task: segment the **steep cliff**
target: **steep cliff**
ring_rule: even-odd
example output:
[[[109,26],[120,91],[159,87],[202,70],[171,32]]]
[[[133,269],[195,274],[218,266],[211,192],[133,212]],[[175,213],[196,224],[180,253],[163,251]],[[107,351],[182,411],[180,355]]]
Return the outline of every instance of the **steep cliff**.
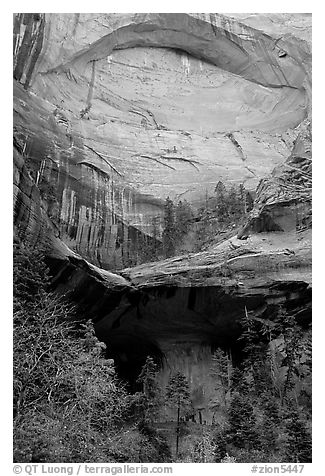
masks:
[[[121,267],[123,257],[128,255],[130,243],[141,233],[150,234],[151,217],[162,214],[162,202],[168,195],[172,198],[184,197],[194,205],[199,205],[220,179],[226,183],[244,183],[247,189],[254,190],[259,181],[285,160],[297,135],[295,128],[308,114],[310,99],[310,56],[308,20],[303,14],[280,19],[284,31],[306,33],[304,39],[291,34],[280,37],[277,31],[265,32],[228,16],[217,14],[61,14],[23,15],[15,16],[15,77],[23,87],[15,83],[15,135],[22,143],[25,157],[39,187],[47,190],[48,213],[66,244],[96,265],[103,267]],[[37,226],[32,223],[25,223],[29,230]]]
[[[235,361],[242,357],[237,339],[240,333],[240,319],[250,310],[259,319],[273,320],[280,304],[293,315],[302,326],[307,326],[311,318],[311,236],[310,17],[300,14],[279,15],[161,14],[64,14],[16,15],[14,35],[14,160],[15,224],[20,235],[47,242],[51,250],[48,257],[55,277],[53,282],[59,292],[70,294],[84,314],[93,318],[98,336],[105,341],[122,374],[133,383],[147,355],[153,355],[161,367],[160,380],[164,386],[172,369],[179,368],[189,379],[195,408],[202,410],[207,421],[212,418],[208,405],[213,382],[208,379],[213,350],[220,345],[231,351]],[[184,197],[197,207],[219,180],[227,184],[244,184],[249,191],[257,189],[254,207],[245,225],[238,234],[212,246],[205,252],[193,253],[112,273],[106,269],[119,267],[139,234],[151,234],[151,217],[161,215],[164,198]]]

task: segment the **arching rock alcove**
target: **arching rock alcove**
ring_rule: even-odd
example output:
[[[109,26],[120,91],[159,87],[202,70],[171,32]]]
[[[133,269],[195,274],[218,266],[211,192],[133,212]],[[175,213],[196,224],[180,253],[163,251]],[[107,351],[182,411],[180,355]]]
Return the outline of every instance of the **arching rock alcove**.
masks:
[[[15,74],[19,83],[15,82],[15,134],[29,160],[29,166],[40,187],[46,188],[46,210],[65,244],[95,265],[105,268],[121,268],[140,234],[151,235],[152,216],[163,215],[162,206],[166,197],[186,199],[195,206],[200,206],[206,193],[212,193],[217,182],[221,179],[226,185],[244,183],[248,190],[254,191],[259,181],[285,160],[298,133],[295,128],[308,114],[310,98],[310,54],[308,42],[303,38],[288,35],[280,39],[277,32],[265,32],[228,16],[219,14],[54,14],[17,16],[15,30]],[[37,211],[28,212],[33,206],[18,189],[23,187],[17,180],[17,215],[23,226],[35,235]],[[293,20],[299,24],[299,16],[281,24],[286,31]],[[27,47],[30,51],[29,61],[23,54]]]

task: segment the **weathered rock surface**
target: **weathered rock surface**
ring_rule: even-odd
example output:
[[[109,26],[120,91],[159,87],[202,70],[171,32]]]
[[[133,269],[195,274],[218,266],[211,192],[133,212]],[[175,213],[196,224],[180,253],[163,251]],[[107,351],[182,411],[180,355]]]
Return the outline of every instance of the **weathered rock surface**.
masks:
[[[55,276],[54,283],[58,291],[69,294],[78,303],[83,314],[94,319],[98,335],[105,341],[122,374],[133,382],[147,354],[152,354],[161,364],[160,382],[165,385],[171,371],[177,368],[189,377],[195,409],[208,421],[213,417],[208,407],[214,384],[209,375],[212,353],[217,345],[230,349],[235,360],[240,358],[241,350],[237,340],[240,333],[240,319],[248,309],[259,319],[272,319],[281,303],[304,327],[311,320],[311,158],[310,107],[310,17],[298,14],[233,14],[234,18],[219,14],[43,15],[17,16],[15,27],[14,140],[14,177],[15,223],[22,235],[27,234],[35,242],[42,238],[50,246],[49,261]],[[184,197],[196,205],[219,179],[228,183],[245,183],[245,187],[252,190],[258,185],[254,208],[246,224],[239,233],[201,253],[193,253],[112,273],[102,268],[118,266],[123,253],[128,253],[128,244],[141,232],[150,233],[150,217],[159,214],[165,196]]]
[[[273,231],[290,232],[294,230],[299,233],[307,229],[311,229],[312,217],[312,211],[311,207],[312,199],[312,167],[311,144],[311,125],[309,121],[304,121],[299,127],[300,132],[295,143],[291,153],[285,163],[275,168],[271,175],[262,180],[259,184],[257,191],[255,205],[254,209],[246,225],[238,234],[239,238],[245,237],[251,231],[259,232],[264,231]]]
[[[16,16],[15,31],[15,78],[29,90],[17,87],[15,95],[15,120],[16,134],[24,143],[24,151],[39,183],[53,188],[48,211],[64,242],[76,252],[100,267],[121,267],[121,257],[128,254],[128,245],[140,232],[150,233],[150,218],[162,213],[162,202],[168,195],[173,198],[182,197],[197,205],[204,199],[206,190],[210,193],[219,179],[227,183],[244,183],[246,188],[254,190],[259,181],[285,160],[297,134],[295,127],[308,115],[310,99],[310,49],[309,44],[310,18],[298,14],[281,22],[287,34],[280,38],[278,31],[270,29],[266,15],[262,19],[267,28],[265,32],[244,22],[220,14],[54,14],[28,15]]]
[[[70,292],[71,297],[80,305],[84,315],[94,317],[97,335],[108,344],[109,357],[114,358],[121,376],[126,378],[133,384],[148,354],[154,357],[161,367],[159,376],[162,388],[166,386],[170,374],[177,369],[188,377],[197,419],[199,413],[210,424],[214,414],[209,406],[211,398],[215,391],[215,383],[210,371],[213,351],[219,346],[231,353],[235,362],[241,359],[241,347],[238,341],[241,331],[240,321],[247,310],[252,311],[257,319],[271,320],[275,317],[279,305],[284,306],[302,326],[308,326],[311,320],[311,241],[310,230],[305,230],[297,236],[296,232],[286,233],[285,240],[281,232],[252,234],[245,242],[234,237],[204,253],[183,256],[126,270],[121,273],[128,285],[123,287],[100,283],[92,277],[87,268],[72,268],[70,260],[66,273],[58,274],[60,292]]]

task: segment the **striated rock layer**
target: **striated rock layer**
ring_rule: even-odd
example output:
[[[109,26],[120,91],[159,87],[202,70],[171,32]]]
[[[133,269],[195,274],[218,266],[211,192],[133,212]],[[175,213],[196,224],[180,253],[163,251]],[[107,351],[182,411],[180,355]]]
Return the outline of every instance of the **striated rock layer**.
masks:
[[[219,14],[184,14],[20,14],[15,17],[14,40],[14,77],[22,86],[15,84],[14,107],[16,136],[20,140],[37,184],[51,190],[48,213],[58,229],[62,240],[76,252],[100,267],[121,267],[121,257],[129,254],[129,244],[142,232],[150,234],[151,217],[162,214],[162,204],[167,195],[174,199],[184,198],[198,206],[220,179],[227,184],[244,183],[247,189],[255,190],[257,183],[287,158],[297,134],[296,127],[308,114],[310,101],[310,18],[300,14],[276,19],[286,33],[281,37],[275,28],[271,29],[264,14],[261,19],[262,29],[249,25],[253,19],[235,19]],[[26,223],[27,228],[34,229],[36,224]]]
[[[211,423],[215,415],[210,406],[211,397],[215,392],[215,384],[210,372],[213,351],[219,346],[230,352],[235,363],[241,359],[241,347],[238,341],[241,331],[240,321],[247,311],[252,311],[255,318],[269,321],[274,319],[281,304],[302,326],[307,328],[311,321],[311,242],[310,133],[308,125],[301,133],[289,158],[280,171],[276,169],[260,186],[254,208],[246,224],[237,236],[233,236],[201,253],[193,253],[168,259],[157,263],[150,263],[121,271],[118,282],[110,272],[109,280],[102,271],[70,256],[62,269],[62,263],[56,276],[59,291],[69,294],[78,303],[85,315],[93,317],[98,336],[108,344],[109,356],[114,358],[121,375],[135,385],[136,377],[148,354],[153,356],[160,365],[161,370],[159,376],[162,388],[167,384],[170,374],[176,369],[185,374],[190,384],[196,421],[202,420]]]
[[[58,292],[70,295],[78,305],[81,315],[93,318],[98,336],[108,344],[109,356],[114,358],[121,374],[135,387],[136,377],[148,353],[159,363],[161,384],[165,386],[171,372],[177,368],[186,375],[190,383],[196,417],[211,423],[213,413],[208,405],[216,383],[210,378],[211,355],[218,345],[231,353],[235,362],[241,360],[241,349],[237,339],[241,333],[240,320],[247,311],[253,311],[257,319],[273,319],[280,304],[304,327],[311,321],[311,142],[310,119],[310,16],[301,14],[20,14],[14,18],[14,176],[15,224],[21,236],[26,235],[33,241],[45,240],[50,249],[48,257],[54,276],[53,282]],[[119,265],[140,232],[150,234],[150,217],[161,214],[163,199],[184,197],[197,206],[219,179],[227,184],[244,183],[247,189],[256,190],[256,201],[247,222],[238,234],[200,253],[193,253],[112,273],[106,268]]]

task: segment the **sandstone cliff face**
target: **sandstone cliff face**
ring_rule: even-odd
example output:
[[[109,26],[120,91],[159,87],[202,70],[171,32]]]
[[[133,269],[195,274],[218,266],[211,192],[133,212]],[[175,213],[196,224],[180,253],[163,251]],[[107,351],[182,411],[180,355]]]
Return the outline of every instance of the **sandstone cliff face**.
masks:
[[[217,14],[46,14],[36,16],[17,15],[15,26],[15,77],[28,91],[18,85],[15,97],[15,128],[38,185],[53,188],[47,210],[63,241],[75,251],[100,267],[121,267],[121,255],[127,255],[130,241],[135,240],[139,233],[150,233],[150,218],[162,214],[162,201],[168,196],[185,198],[197,206],[220,179],[226,183],[244,183],[246,188],[254,191],[259,181],[285,160],[297,135],[295,128],[309,113],[310,59],[308,18],[297,14],[294,25],[287,19],[282,20],[283,29],[291,34],[279,38],[278,31],[260,30],[253,26],[244,17],[239,20]],[[293,36],[297,26],[303,25],[304,38]],[[30,230],[36,228],[34,223],[26,224]]]
[[[241,318],[247,309],[260,319],[272,319],[280,303],[306,326],[311,319],[311,143],[310,118],[310,18],[304,15],[212,14],[113,14],[45,14],[37,17],[18,15],[15,22],[14,145],[14,179],[15,221],[20,233],[36,241],[42,237],[51,246],[50,260],[55,276],[54,283],[59,292],[70,294],[85,315],[94,319],[98,335],[105,341],[122,374],[132,381],[149,353],[161,362],[160,382],[165,385],[172,370],[176,368],[188,376],[195,408],[210,422],[209,400],[214,384],[209,375],[213,350],[218,346],[230,349],[235,360],[241,357],[238,342]],[[139,233],[150,233],[150,217],[161,214],[163,200],[168,196],[185,198],[197,206],[219,179],[227,183],[244,183],[247,189],[257,190],[254,208],[241,232],[207,250],[122,270],[118,275],[104,269],[118,265]]]

